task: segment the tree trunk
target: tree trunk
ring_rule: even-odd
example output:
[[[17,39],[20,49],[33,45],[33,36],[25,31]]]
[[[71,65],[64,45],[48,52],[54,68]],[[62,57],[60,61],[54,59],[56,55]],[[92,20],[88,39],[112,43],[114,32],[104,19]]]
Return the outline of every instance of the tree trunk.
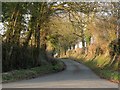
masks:
[[[29,42],[32,35],[32,30],[30,30],[24,43],[24,46],[27,47]]]
[[[84,33],[82,29],[81,31],[81,35],[82,47],[82,52],[84,55],[85,51],[85,44]]]

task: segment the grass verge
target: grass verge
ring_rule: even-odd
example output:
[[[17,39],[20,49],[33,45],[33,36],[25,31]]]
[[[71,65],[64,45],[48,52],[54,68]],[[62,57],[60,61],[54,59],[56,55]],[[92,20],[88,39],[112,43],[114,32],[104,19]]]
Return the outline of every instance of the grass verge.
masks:
[[[46,65],[43,66],[43,65],[39,67],[36,67],[28,69],[16,70],[4,73],[2,73],[2,83],[6,83],[16,81],[18,80],[29,79],[41,76],[46,74],[53,73],[61,71],[65,69],[65,65],[62,61],[58,60],[57,59],[57,63],[54,65],[50,64]]]

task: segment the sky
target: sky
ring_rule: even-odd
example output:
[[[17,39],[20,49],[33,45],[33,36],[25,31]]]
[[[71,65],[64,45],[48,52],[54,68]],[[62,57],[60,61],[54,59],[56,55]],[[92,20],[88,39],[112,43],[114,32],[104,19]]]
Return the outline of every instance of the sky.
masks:
[[[0,21],[0,36],[2,33],[2,36],[4,31],[3,27],[4,27],[2,23]]]

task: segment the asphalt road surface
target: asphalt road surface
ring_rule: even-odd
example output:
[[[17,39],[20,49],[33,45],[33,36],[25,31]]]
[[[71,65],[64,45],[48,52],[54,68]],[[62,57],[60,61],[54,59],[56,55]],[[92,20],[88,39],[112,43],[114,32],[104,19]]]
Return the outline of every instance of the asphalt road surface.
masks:
[[[27,80],[23,80],[15,82],[7,83],[2,85],[3,88],[118,88],[118,84],[114,83],[111,82],[107,80],[101,79],[91,70],[87,67],[82,64],[79,63],[72,60],[66,59],[64,60],[63,60],[67,67],[64,71],[48,75],[38,77],[38,78]]]

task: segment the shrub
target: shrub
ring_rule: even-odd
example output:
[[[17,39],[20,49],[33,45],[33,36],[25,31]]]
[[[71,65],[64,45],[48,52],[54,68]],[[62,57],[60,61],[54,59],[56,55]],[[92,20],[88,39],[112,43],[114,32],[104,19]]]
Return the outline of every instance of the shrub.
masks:
[[[40,62],[35,61],[38,59],[38,53],[35,47],[29,47],[25,48],[25,47],[21,45],[22,46],[14,44],[13,46],[13,44],[5,43],[3,41],[2,46],[2,72],[5,72],[18,69],[24,69],[29,68],[40,65],[39,63],[42,63]],[[46,56],[42,55],[46,52],[41,51],[41,55],[40,57],[45,59],[44,57]]]

